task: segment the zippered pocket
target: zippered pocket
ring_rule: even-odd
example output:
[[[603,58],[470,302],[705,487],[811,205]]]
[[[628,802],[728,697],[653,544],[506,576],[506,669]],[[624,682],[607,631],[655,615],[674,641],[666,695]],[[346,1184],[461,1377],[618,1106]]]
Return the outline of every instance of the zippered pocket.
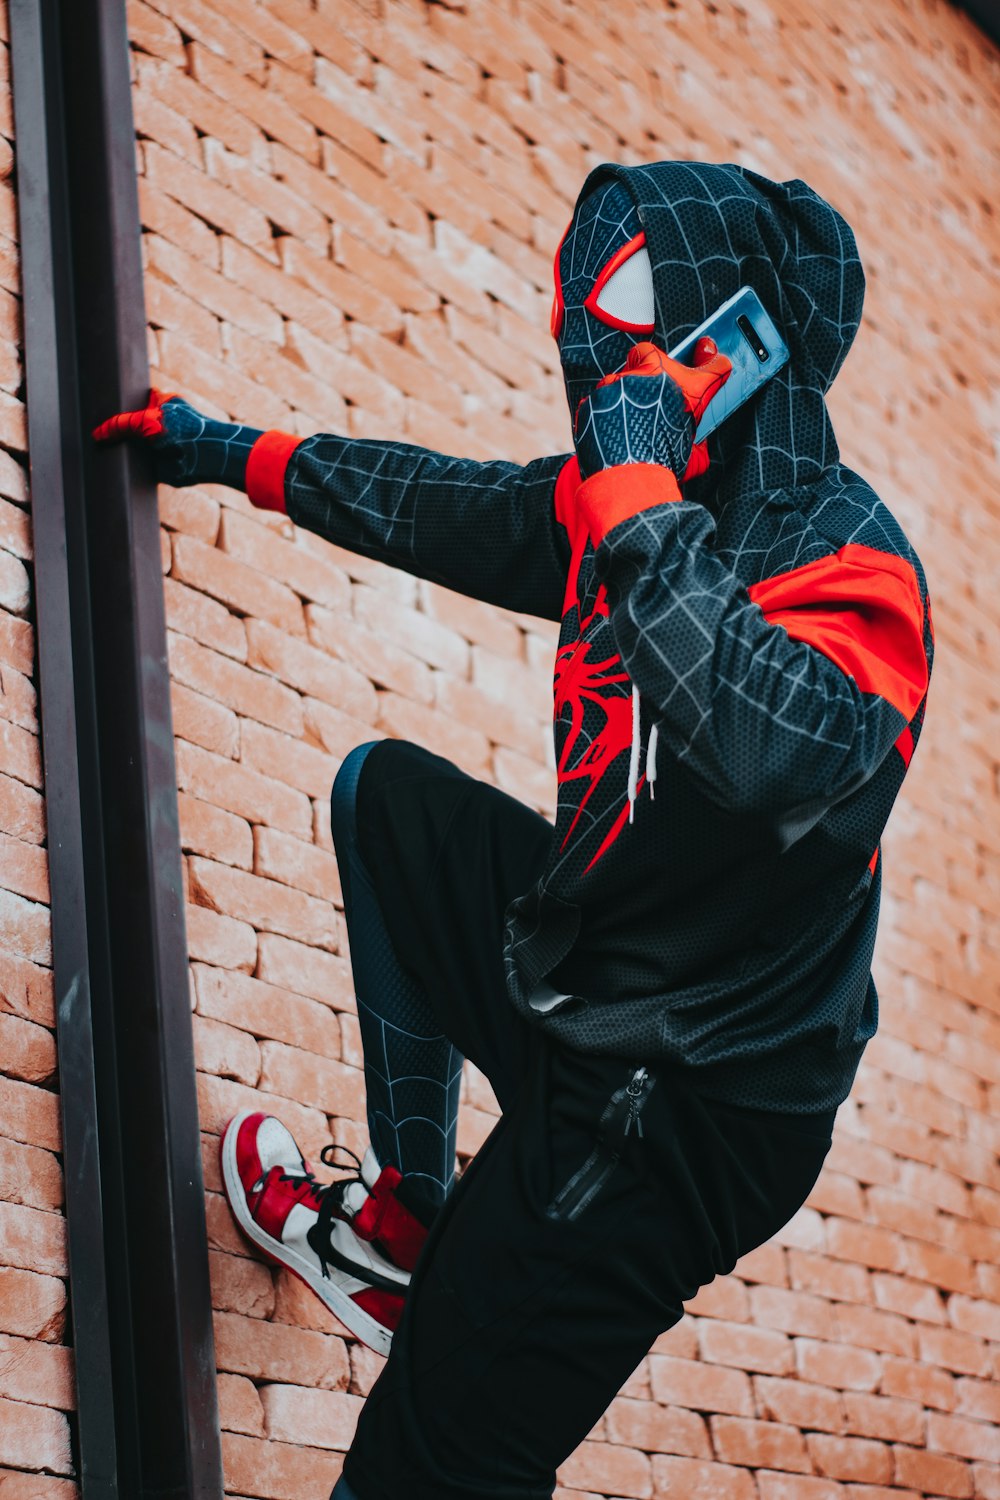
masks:
[[[641,1111],[655,1082],[644,1066],[634,1069],[627,1083],[613,1093],[598,1122],[597,1141],[594,1148],[584,1162],[559,1190],[546,1209],[547,1218],[570,1222],[577,1219],[594,1199],[620,1163],[622,1144],[635,1127],[638,1136],[642,1136]]]

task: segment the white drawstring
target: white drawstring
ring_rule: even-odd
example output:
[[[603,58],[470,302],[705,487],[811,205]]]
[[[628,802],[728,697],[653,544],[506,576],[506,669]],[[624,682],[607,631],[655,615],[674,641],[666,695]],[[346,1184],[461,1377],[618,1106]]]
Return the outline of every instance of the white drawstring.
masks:
[[[632,735],[628,785],[629,819],[630,824],[634,822],[634,808],[637,797],[639,764],[641,747],[641,698],[638,688],[633,683],[632,692]],[[651,727],[647,747],[645,773],[645,777],[649,787],[651,801],[655,798],[654,786],[657,774],[656,767],[656,755],[658,730],[655,722]]]
[[[658,734],[658,726],[654,723],[651,727],[647,748],[646,765],[646,779],[649,786],[651,800],[655,800],[655,793],[654,786],[657,774],[656,765],[656,753]]]
[[[629,817],[630,825],[634,820],[634,806],[637,795],[638,771],[640,752],[640,719],[641,701],[638,688],[633,683],[632,692],[632,735],[628,785]]]

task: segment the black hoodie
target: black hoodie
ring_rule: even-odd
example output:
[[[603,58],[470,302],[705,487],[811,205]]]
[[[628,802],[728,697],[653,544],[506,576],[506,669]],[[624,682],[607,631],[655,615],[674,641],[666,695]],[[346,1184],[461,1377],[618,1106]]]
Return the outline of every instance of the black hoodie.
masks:
[[[319,436],[298,444],[251,499],[284,506],[293,520],[345,546],[478,598],[562,622],[555,667],[555,745],[560,795],[550,855],[542,878],[507,909],[504,961],[512,1004],[566,1046],[653,1066],[662,1058],[687,1066],[704,1092],[740,1105],[803,1112],[830,1110],[846,1097],[878,1012],[870,971],[879,901],[878,843],[920,730],[933,647],[924,571],[898,524],[865,481],[841,464],[824,398],[859,325],[864,280],[852,233],[842,218],[801,181],[778,185],[736,166],[666,163],[598,171],[619,177],[638,207],[654,274],[658,345],[670,349],[743,284],[754,287],[790,346],[789,365],[710,438],[710,471],[687,485],[681,502],[654,504],[612,527],[596,549],[575,516],[576,460],[564,456],[521,466],[446,458],[408,445]],[[630,821],[629,766],[644,748],[645,767]]]

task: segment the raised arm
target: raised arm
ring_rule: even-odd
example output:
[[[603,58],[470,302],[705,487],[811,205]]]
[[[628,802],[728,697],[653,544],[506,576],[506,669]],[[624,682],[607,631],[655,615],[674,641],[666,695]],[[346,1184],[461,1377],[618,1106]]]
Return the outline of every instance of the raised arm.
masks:
[[[452,458],[409,444],[352,439],[324,433],[301,441],[296,435],[213,421],[176,396],[152,391],[147,408],[113,417],[94,431],[99,442],[134,436],[146,442],[154,455],[158,480],[174,484],[220,482],[246,491],[254,505],[286,512],[293,521],[344,547],[484,601],[545,618],[559,619],[569,561],[568,540],[553,511],[554,488],[566,456],[538,459],[526,465]]]
[[[577,448],[583,480],[575,504],[596,548],[595,573],[607,588],[610,618],[623,664],[672,753],[698,777],[709,797],[723,807],[770,818],[786,844],[802,834],[827,808],[851,794],[870,777],[897,743],[906,761],[927,687],[931,652],[927,602],[916,570],[909,560],[853,543],[749,588],[726,566],[711,546],[716,525],[708,509],[685,500],[678,479],[701,469],[705,457],[692,456],[693,420],[714,389],[698,379],[711,365],[689,371],[647,346],[635,346],[628,374],[597,389],[581,412]]]

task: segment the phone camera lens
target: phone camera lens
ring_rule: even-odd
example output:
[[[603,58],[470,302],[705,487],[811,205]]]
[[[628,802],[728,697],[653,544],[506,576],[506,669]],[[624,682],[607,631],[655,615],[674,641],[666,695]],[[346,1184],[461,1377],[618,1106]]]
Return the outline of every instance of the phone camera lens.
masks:
[[[764,363],[770,357],[769,353],[749,319],[746,315],[740,315],[737,320],[737,325],[741,333],[750,346],[759,362]]]

